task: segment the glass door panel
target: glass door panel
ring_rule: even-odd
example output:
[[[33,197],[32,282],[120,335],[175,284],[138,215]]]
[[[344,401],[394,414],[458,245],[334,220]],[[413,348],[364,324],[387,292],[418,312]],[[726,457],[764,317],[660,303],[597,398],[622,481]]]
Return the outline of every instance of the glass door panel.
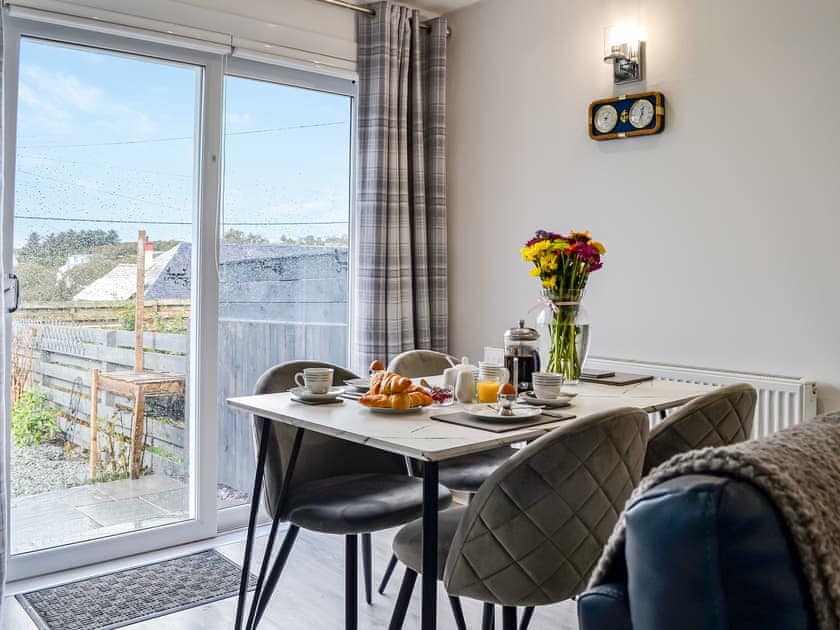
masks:
[[[225,397],[250,393],[260,375],[272,365],[297,358],[346,364],[348,325],[348,252],[351,164],[351,96],[230,75],[225,80],[224,184],[220,250],[219,321],[219,407],[218,482],[222,508],[248,502],[254,474],[253,442],[248,414],[236,411],[224,404]]]
[[[195,213],[202,68],[22,37],[20,45],[13,231],[13,270],[21,280],[21,305],[12,321],[11,412],[11,553],[15,555],[196,518],[190,476],[190,377],[189,373],[193,226]]]

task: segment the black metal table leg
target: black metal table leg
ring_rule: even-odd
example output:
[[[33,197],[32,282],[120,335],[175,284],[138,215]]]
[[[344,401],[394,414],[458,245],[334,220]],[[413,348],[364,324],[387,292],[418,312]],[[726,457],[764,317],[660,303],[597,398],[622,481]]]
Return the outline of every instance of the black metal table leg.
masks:
[[[241,630],[245,603],[250,573],[250,563],[253,547],[257,516],[259,508],[265,461],[267,456],[268,442],[270,427],[270,421],[263,419],[262,423],[260,445],[256,465],[254,487],[251,497],[251,507],[248,526],[240,585],[236,611],[235,630]]]
[[[504,606],[502,609],[503,622],[502,626],[504,630],[517,630],[517,609],[513,606]]]
[[[438,572],[437,561],[438,531],[438,481],[439,477],[438,462],[424,461],[423,482],[422,548],[422,589],[421,630],[436,630],[437,598],[437,576]]]

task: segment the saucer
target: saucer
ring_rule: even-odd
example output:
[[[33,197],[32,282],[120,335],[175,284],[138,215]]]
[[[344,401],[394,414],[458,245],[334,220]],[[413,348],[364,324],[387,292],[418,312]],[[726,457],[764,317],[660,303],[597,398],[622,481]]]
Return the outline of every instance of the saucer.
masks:
[[[365,392],[369,390],[370,386],[370,378],[353,378],[345,380],[345,384],[359,391]]]
[[[575,393],[569,394],[561,393],[559,397],[553,399],[537,398],[533,392],[529,391],[520,395],[518,402],[530,405],[538,405],[553,408],[563,407],[570,405],[572,398],[577,394]]]
[[[319,402],[330,401],[335,399],[344,392],[344,388],[333,386],[327,393],[319,394],[313,393],[301,387],[295,387],[289,390],[292,399],[307,402]]]
[[[489,404],[474,404],[470,405],[465,405],[463,410],[469,415],[491,421],[502,422],[514,422],[518,419],[526,419],[541,415],[542,410],[538,407],[516,406],[512,407],[513,416],[500,416],[495,408]]]

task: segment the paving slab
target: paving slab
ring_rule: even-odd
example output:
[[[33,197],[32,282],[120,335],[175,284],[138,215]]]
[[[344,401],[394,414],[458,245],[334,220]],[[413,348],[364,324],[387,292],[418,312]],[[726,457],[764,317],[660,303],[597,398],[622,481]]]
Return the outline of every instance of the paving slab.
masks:
[[[149,518],[166,515],[166,511],[147,502],[138,497],[134,497],[102,503],[93,504],[79,507],[79,511],[95,521],[101,526],[107,526],[125,523],[136,523]]]

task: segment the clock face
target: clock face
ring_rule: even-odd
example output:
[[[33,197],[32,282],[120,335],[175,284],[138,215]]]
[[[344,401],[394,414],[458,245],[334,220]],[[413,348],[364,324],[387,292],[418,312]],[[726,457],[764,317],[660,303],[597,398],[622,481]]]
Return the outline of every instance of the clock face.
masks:
[[[594,118],[594,127],[601,133],[607,133],[614,129],[618,120],[618,114],[616,109],[611,105],[602,105],[597,111]]]
[[[654,118],[654,107],[652,103],[646,99],[640,99],[635,101],[631,107],[629,115],[629,122],[637,129],[641,129],[648,126]]]

